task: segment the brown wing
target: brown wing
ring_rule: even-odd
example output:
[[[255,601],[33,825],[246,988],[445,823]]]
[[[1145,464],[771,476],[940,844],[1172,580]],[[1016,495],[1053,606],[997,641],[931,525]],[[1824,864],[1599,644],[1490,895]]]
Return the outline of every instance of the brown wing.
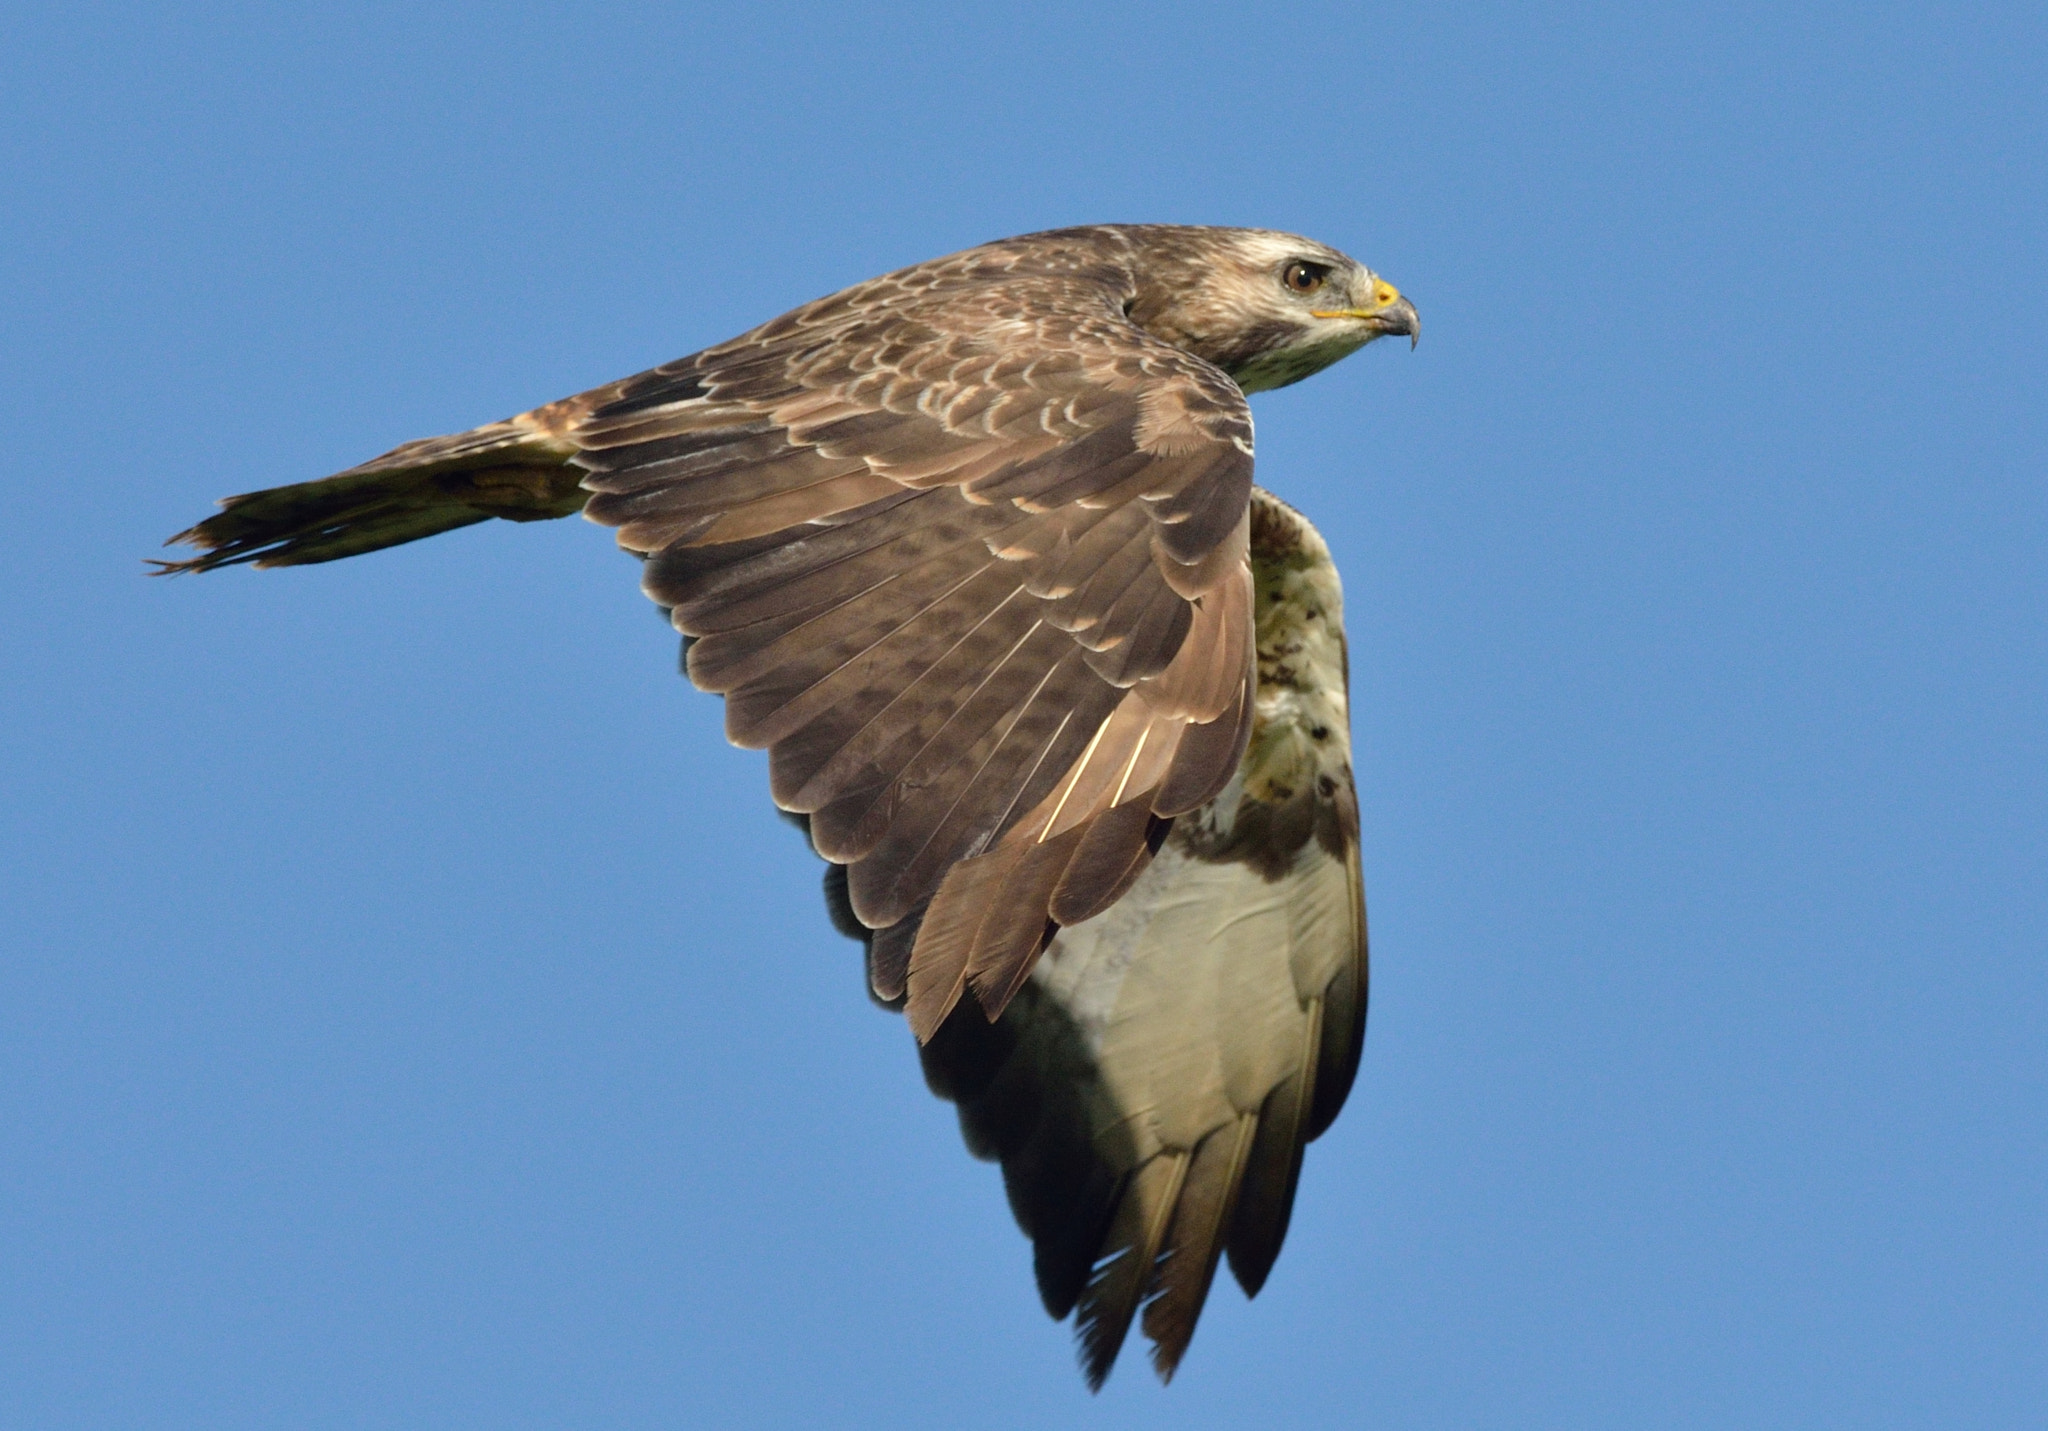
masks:
[[[1251,467],[1250,421],[1240,392],[1213,368],[1130,327],[1113,277],[967,269],[938,282],[900,275],[802,309],[757,332],[619,385],[562,430],[593,494],[585,512],[649,558],[643,585],[691,638],[690,677],[727,697],[729,737],[769,751],[773,795],[782,808],[807,814],[818,852],[846,866],[853,912],[878,935],[871,974],[880,995],[907,996],[912,1028],[926,1038],[969,987],[991,1017],[1007,1003],[1056,925],[1078,922],[1108,906],[1142,870],[1159,822],[1202,804],[1227,780],[1249,728],[1252,641],[1246,519]]]
[[[1161,1377],[1170,1377],[1187,1346],[1223,1253],[1248,1294],[1261,1288],[1285,1237],[1304,1146],[1336,1118],[1358,1065],[1366,1005],[1366,941],[1351,778],[1337,581],[1320,542],[1295,515],[1261,492],[1254,500],[1253,565],[1259,588],[1260,685],[1253,739],[1234,787],[1176,825],[1165,847],[1113,909],[1060,933],[997,1024],[955,1016],[922,1051],[933,1090],[957,1102],[970,1149],[1001,1160],[1013,1210],[1034,1242],[1040,1294],[1054,1317],[1075,1313],[1085,1372],[1098,1386],[1139,1317]]]
[[[927,1038],[967,987],[992,1016],[1007,1002],[1055,927],[1104,909],[1141,871],[1164,820],[1204,803],[1227,779],[1249,730],[1252,645],[1246,519],[1252,462],[1251,423],[1242,393],[1215,367],[1137,330],[1123,314],[1134,294],[1125,235],[1101,228],[1007,240],[860,285],[678,362],[465,434],[414,442],[337,477],[240,497],[179,538],[206,551],[167,570],[327,561],[499,515],[535,519],[583,509],[647,559],[644,586],[690,638],[689,675],[727,698],[730,737],[768,751],[777,803],[807,815],[818,851],[848,868],[853,911],[873,930],[872,981]]]

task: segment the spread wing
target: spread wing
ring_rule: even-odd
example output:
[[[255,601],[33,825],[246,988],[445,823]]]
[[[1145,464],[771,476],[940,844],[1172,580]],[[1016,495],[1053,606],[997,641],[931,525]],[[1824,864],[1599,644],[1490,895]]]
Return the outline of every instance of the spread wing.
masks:
[[[1104,914],[1061,931],[998,1023],[954,1017],[922,1051],[933,1090],[957,1102],[969,1149],[1001,1161],[1012,1207],[1034,1246],[1039,1291],[1055,1318],[1073,1311],[1090,1384],[1101,1384],[1139,1308],[1159,1374],[1169,1379],[1185,1350],[1222,1254],[1249,1295],[1263,1285],[1286,1231],[1304,1144],[1327,1128],[1343,1104],[1359,1061],[1366,1003],[1366,941],[1348,746],[1341,616],[1336,578],[1321,542],[1299,517],[1261,491],[1253,502],[1252,560],[1258,580],[1259,683],[1255,731],[1237,779],[1212,803],[1181,822],[1126,896]]]
[[[1106,909],[1141,872],[1166,820],[1202,805],[1228,780],[1250,727],[1252,638],[1246,516],[1252,464],[1251,423],[1242,393],[1215,367],[1139,331],[1123,315],[1135,292],[1111,231],[1081,231],[986,246],[861,285],[665,367],[470,433],[413,443],[333,479],[239,498],[183,538],[210,551],[177,569],[326,560],[493,516],[554,516],[577,504],[645,558],[644,587],[688,637],[691,679],[726,696],[729,737],[769,751],[773,797],[807,819],[818,852],[846,868],[852,911],[871,930],[871,981],[927,1038],[969,988],[991,1018],[1006,1005],[1055,928]]]

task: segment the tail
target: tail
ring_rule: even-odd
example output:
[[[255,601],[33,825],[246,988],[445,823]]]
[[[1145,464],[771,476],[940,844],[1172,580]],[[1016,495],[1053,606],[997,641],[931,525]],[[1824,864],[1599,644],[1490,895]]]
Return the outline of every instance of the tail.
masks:
[[[325,562],[401,544],[496,517],[523,522],[559,518],[581,511],[588,495],[578,484],[583,472],[567,462],[576,449],[558,436],[553,412],[544,409],[464,433],[409,442],[374,460],[323,479],[225,498],[219,513],[168,540],[200,549],[201,555],[183,560],[151,562],[159,576],[245,563],[273,567]]]

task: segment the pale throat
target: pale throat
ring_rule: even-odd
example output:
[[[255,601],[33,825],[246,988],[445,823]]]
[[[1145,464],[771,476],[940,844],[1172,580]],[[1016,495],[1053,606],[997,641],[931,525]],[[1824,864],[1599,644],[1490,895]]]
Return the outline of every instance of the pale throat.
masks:
[[[1298,343],[1271,350],[1242,365],[1231,375],[1241,390],[1247,394],[1279,388],[1299,381],[1348,356],[1364,345],[1373,335],[1361,325],[1344,325],[1341,329],[1333,324],[1335,331],[1314,333]]]

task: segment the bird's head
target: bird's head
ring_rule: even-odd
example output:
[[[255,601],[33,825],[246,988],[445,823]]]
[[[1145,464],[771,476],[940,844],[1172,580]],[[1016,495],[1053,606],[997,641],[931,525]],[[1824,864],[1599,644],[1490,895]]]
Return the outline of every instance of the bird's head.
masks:
[[[1416,307],[1389,283],[1353,259],[1313,240],[1269,230],[1160,227],[1132,231],[1137,240],[1136,293],[1128,314],[1139,327],[1218,365],[1247,393],[1281,387],[1301,380],[1386,334],[1420,335]]]

